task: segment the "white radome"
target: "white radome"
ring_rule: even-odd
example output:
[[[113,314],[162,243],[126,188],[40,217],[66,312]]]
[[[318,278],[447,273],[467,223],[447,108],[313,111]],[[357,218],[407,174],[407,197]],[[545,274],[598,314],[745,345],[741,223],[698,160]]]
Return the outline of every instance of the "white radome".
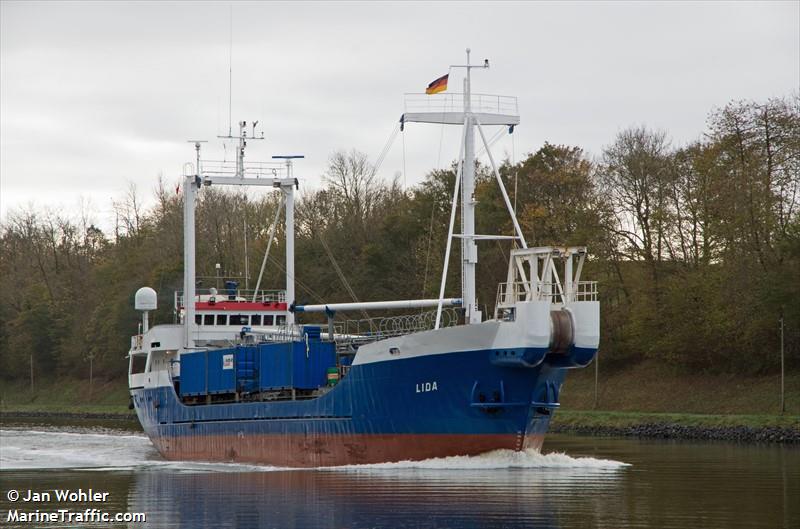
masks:
[[[149,287],[142,287],[136,291],[135,298],[135,309],[142,311],[149,311],[157,309],[157,294],[155,290]]]

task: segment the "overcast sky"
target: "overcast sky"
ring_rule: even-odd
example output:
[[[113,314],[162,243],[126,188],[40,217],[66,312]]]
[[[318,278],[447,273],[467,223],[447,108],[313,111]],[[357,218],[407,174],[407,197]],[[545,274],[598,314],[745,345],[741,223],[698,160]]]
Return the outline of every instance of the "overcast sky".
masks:
[[[403,93],[420,92],[452,64],[464,63],[464,48],[472,47],[474,60],[490,59],[491,69],[474,73],[473,91],[518,96],[521,122],[512,139],[506,136],[496,144],[496,156],[521,158],[547,141],[580,146],[596,157],[621,129],[642,124],[667,131],[677,146],[699,138],[710,110],[733,99],[763,100],[800,91],[800,2],[619,3],[383,2],[362,3],[66,2],[43,3],[0,1],[0,215],[31,204],[53,207],[74,216],[82,200],[100,226],[109,227],[112,199],[120,199],[131,181],[148,202],[160,172],[168,182],[177,182],[184,162],[194,159],[190,138],[208,139],[206,158],[221,158],[223,150],[215,135],[228,132],[228,53],[232,50],[232,120],[261,120],[267,141],[251,143],[248,159],[265,159],[274,154],[299,153],[307,156],[295,169],[305,188],[319,186],[329,155],[337,149],[357,149],[376,159],[403,110]],[[457,131],[434,125],[410,124],[396,141],[380,170],[385,179],[402,172],[406,185],[418,184],[429,169],[448,164],[458,154]],[[452,71],[449,91],[460,90],[461,71]]]

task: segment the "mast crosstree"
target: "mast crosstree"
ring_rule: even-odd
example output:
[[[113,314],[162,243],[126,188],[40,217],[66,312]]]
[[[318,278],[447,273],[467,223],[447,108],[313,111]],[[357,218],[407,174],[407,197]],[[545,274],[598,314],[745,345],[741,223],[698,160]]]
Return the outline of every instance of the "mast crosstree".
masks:
[[[527,246],[482,129],[482,125],[498,125],[507,126],[510,134],[520,122],[515,97],[471,93],[471,71],[476,68],[489,69],[488,59],[481,64],[470,64],[470,49],[466,48],[466,64],[453,65],[449,67],[466,69],[463,94],[438,94],[434,95],[406,94],[406,109],[400,120],[402,125],[408,122],[430,123],[463,126],[462,138],[451,214],[451,218],[437,312],[436,329],[440,322],[443,297],[452,238],[459,238],[461,242],[462,296],[466,324],[481,323],[483,315],[478,306],[476,288],[476,270],[478,259],[476,240],[489,239],[507,239],[509,236],[475,235],[475,128],[477,128],[490,159],[493,170],[515,228],[515,234],[512,238],[516,239],[523,248]],[[453,234],[453,223],[460,185],[461,194],[461,234]],[[454,110],[460,102],[462,107],[461,111]]]
[[[248,140],[264,140],[263,131],[259,136],[256,131],[257,121],[252,122],[252,131],[249,137],[247,133],[247,122],[243,121],[239,123],[239,136],[217,136],[222,139],[233,139],[238,141],[237,155],[234,166],[224,161],[205,161],[200,158],[201,141],[194,141],[196,153],[196,165],[191,173],[184,176],[184,345],[185,349],[194,349],[195,323],[195,261],[196,257],[195,224],[195,204],[197,193],[201,187],[215,185],[258,186],[278,189],[282,192],[285,209],[286,257],[286,299],[293,304],[295,295],[294,238],[294,192],[298,186],[298,181],[293,175],[292,159],[303,158],[299,155],[283,156],[272,156],[283,162],[245,162],[245,150]],[[289,312],[286,317],[287,324],[294,324],[294,312]]]

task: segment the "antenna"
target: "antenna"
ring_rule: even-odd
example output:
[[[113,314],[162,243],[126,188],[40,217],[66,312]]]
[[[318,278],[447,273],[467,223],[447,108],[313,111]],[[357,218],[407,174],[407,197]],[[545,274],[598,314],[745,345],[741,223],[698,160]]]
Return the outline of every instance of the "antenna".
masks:
[[[207,143],[207,140],[187,140],[188,143],[193,143],[195,147],[196,153],[196,175],[199,177],[201,173],[200,164],[200,151],[202,143]]]
[[[271,159],[281,159],[286,160],[287,178],[292,178],[292,159],[304,159],[304,155],[274,155]]]
[[[258,124],[258,120],[251,123],[252,129],[252,136],[247,136],[247,121],[242,121],[238,123],[239,127],[239,133],[236,137],[229,133],[227,136],[216,136],[221,139],[237,139],[238,141],[236,172],[236,177],[243,178],[245,171],[244,162],[245,148],[247,144],[247,140],[265,140],[263,129],[260,136],[257,135],[256,126]]]
[[[232,132],[232,87],[232,14],[233,4],[230,4],[229,19],[229,131],[228,136],[231,136]]]

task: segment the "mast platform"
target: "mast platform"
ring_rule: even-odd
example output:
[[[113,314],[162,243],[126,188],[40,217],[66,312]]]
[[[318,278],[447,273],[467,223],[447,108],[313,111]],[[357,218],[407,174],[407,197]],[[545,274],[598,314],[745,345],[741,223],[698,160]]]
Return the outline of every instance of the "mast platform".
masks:
[[[401,123],[412,122],[463,125],[466,119],[465,106],[465,95],[461,93],[446,93],[431,95],[415,93],[406,93],[405,98],[404,112],[400,119]],[[518,112],[517,98],[513,96],[482,94],[472,94],[469,100],[472,115],[483,125],[502,125],[512,127],[520,123]]]

